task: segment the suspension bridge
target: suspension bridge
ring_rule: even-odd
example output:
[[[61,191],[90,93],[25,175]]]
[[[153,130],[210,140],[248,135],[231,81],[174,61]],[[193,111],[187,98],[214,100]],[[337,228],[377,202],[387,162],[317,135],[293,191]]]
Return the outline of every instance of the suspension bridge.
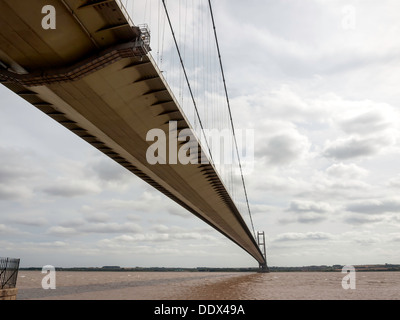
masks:
[[[258,261],[261,271],[267,271],[265,233],[255,231],[245,183],[240,153],[234,125],[211,0],[196,0],[180,2],[157,1],[153,8],[156,18],[156,49],[152,50],[149,26],[134,24],[135,7],[126,0],[0,0],[0,83],[168,197],[234,242]],[[232,161],[227,165],[214,160],[218,156],[205,132],[206,128],[229,128]],[[154,128],[177,140],[175,145],[170,142],[163,155],[160,148],[154,151],[155,139],[149,139],[149,134]],[[183,155],[187,163],[167,161],[178,157]],[[146,0],[144,19],[151,8]],[[149,149],[157,161],[149,162]],[[233,172],[237,172],[240,182],[238,187]],[[196,15],[198,23],[194,26]]]

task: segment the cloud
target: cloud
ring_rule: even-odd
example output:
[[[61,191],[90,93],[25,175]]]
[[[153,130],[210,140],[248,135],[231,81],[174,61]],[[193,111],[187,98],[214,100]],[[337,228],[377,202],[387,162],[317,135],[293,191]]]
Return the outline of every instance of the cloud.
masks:
[[[295,213],[293,218],[284,218],[280,219],[280,223],[284,224],[291,223],[295,222],[308,224],[309,223],[316,223],[320,222],[329,218],[329,214],[334,213],[334,208],[329,204],[324,202],[320,202],[300,200],[291,201],[289,209],[287,209],[287,212]]]
[[[343,221],[349,224],[354,225],[370,225],[373,223],[381,222],[382,220],[381,218],[377,218],[369,217],[362,215],[352,215],[347,217],[343,220]]]
[[[210,232],[214,232],[209,228],[201,228],[189,229],[192,231],[190,232],[189,233],[187,228],[185,228],[177,226],[172,226],[160,225],[160,224],[152,227],[152,231],[153,230],[159,234],[167,234],[171,236],[171,239],[181,239],[185,238],[190,239],[205,239],[210,240],[214,239],[215,240],[216,238],[208,235]]]
[[[330,204],[322,202],[307,201],[301,200],[295,200],[291,202],[290,206],[289,211],[294,212],[299,212],[301,213],[306,212],[327,213],[333,212],[333,210],[334,210]]]
[[[251,213],[255,215],[260,214],[265,214],[273,212],[276,210],[276,207],[270,205],[264,204],[256,204],[252,203],[251,206]],[[245,203],[242,203],[243,206],[245,206]]]
[[[100,223],[104,223],[110,220],[111,219],[109,215],[105,213],[99,212],[91,212],[85,214],[85,219],[87,222]]]
[[[25,166],[16,162],[12,163],[14,164],[9,164],[5,163],[4,158],[0,161],[0,181],[4,182],[8,182],[17,180],[22,179],[26,179],[31,176],[34,176],[34,173]],[[2,153],[0,153],[0,157],[2,157],[5,155]]]
[[[101,207],[106,210],[117,210],[126,212],[129,211],[150,213],[154,213],[167,212],[173,215],[184,217],[188,217],[192,216],[186,212],[188,211],[164,196],[154,192],[145,191],[140,195],[139,199],[135,200],[127,200],[113,199],[103,202]]]
[[[58,236],[72,236],[90,234],[97,234],[130,233],[137,233],[142,230],[141,226],[134,223],[126,222],[128,223],[83,223],[78,225],[66,227],[64,223],[64,226],[53,226],[47,230],[47,234]]]
[[[325,118],[330,114],[328,109],[322,104],[314,98],[304,95],[304,88],[300,88],[293,84],[284,83],[267,91],[260,91],[253,95],[240,96],[232,99],[232,105],[241,110],[245,107],[248,111],[248,115],[244,115],[236,120],[240,121],[248,116],[251,116],[248,121],[257,122],[265,120],[265,115],[268,115],[268,119],[274,119],[284,121],[299,123],[310,123],[316,121],[320,121]]]
[[[277,135],[269,139],[268,143],[265,149],[263,150],[265,155],[268,157],[270,163],[275,164],[287,164],[295,160],[295,159],[303,154],[308,146],[308,141],[306,137],[295,134],[286,133],[286,134]]]
[[[98,233],[96,234],[105,233],[136,233],[141,231],[142,229],[140,226],[134,223],[127,222],[122,224],[116,223],[100,223],[88,224],[79,228],[80,232],[91,233]]]
[[[40,190],[47,195],[57,197],[72,198],[81,196],[94,195],[111,190],[121,192],[129,187],[130,183],[134,176],[118,164],[103,156],[96,155],[92,156],[85,162],[73,161],[67,158],[63,159],[51,168],[56,171],[53,175],[58,174],[57,178],[42,181]]]
[[[257,138],[256,136],[255,154],[256,158],[264,159],[268,163],[274,165],[287,165],[306,156],[310,148],[310,143],[307,137],[299,133],[297,129],[294,126],[283,123],[280,124],[271,122],[264,122],[263,129],[256,130]],[[267,134],[267,132],[272,132],[272,134]]]
[[[42,217],[38,217],[20,216],[13,216],[8,219],[9,222],[21,225],[27,226],[40,227],[44,226],[48,224],[48,220]]]
[[[69,198],[88,195],[91,194],[97,194],[101,192],[101,188],[98,185],[91,181],[85,180],[69,180],[65,178],[60,178],[55,182],[43,188],[42,187],[42,191],[48,195],[52,196]]]
[[[274,238],[272,242],[280,242],[299,241],[322,241],[332,239],[333,237],[331,234],[322,232],[310,232],[306,233],[287,233],[281,234]]]
[[[102,189],[116,190],[119,191],[127,189],[131,185],[135,178],[133,174],[120,165],[114,161],[105,157],[101,156],[93,159],[86,166],[85,171],[87,178],[100,185]]]
[[[22,150],[12,147],[4,147],[0,146],[0,200],[17,200],[28,199],[32,197],[34,193],[33,188],[37,178],[41,176],[42,170],[34,162],[35,158],[29,149]]]
[[[34,156],[30,150],[20,150],[16,148],[10,147],[6,147],[0,146],[0,181],[9,183],[18,180],[23,180],[25,181],[38,176],[42,173],[42,170],[33,164]]]
[[[394,188],[400,188],[400,175],[397,176],[389,180],[389,184],[388,182],[389,187]]]
[[[391,238],[392,237],[391,241],[396,242],[400,242],[400,234],[398,233],[394,233],[396,234],[391,234]]]
[[[382,110],[374,110],[358,115],[352,118],[343,120],[339,125],[346,133],[352,134],[373,135],[379,132],[386,130],[391,127],[393,123],[393,119],[390,118],[390,114]]]
[[[325,171],[321,172],[317,171],[312,178],[314,185],[319,192],[330,194],[334,193],[349,197],[356,197],[359,193],[363,194],[371,190],[372,186],[363,181],[363,176],[366,177],[367,171],[362,168],[351,164],[342,166],[341,164],[336,165],[334,164]]]
[[[336,164],[336,163],[326,169],[326,173],[331,177],[339,179],[350,179],[354,180],[363,178],[365,177],[369,174],[368,170],[365,169],[355,164],[348,164],[340,163]]]
[[[7,226],[3,224],[0,224],[0,234],[3,235],[16,235],[20,234],[20,231],[17,229]]]
[[[64,237],[65,236],[71,236],[79,234],[79,233],[76,229],[72,228],[65,227],[61,226],[53,226],[48,229],[46,233],[50,235],[60,236]]]
[[[100,222],[104,222],[102,223],[109,221],[111,218],[109,214],[102,212],[95,208],[88,205],[84,205],[80,210],[80,212],[82,212],[84,220],[88,222],[93,222],[97,223]]]
[[[364,4],[357,3],[358,26],[356,30],[350,31],[344,30],[342,26],[343,15],[342,9],[346,4],[336,1],[308,1],[301,8],[292,2],[275,3],[268,1],[251,1],[252,5],[246,2],[248,8],[224,2],[220,4],[219,22],[223,18],[224,24],[228,24],[225,30],[235,30],[235,32],[225,32],[225,42],[230,45],[224,50],[229,52],[229,56],[232,66],[237,60],[245,57],[246,63],[235,67],[230,78],[238,79],[238,83],[242,82],[249,83],[249,86],[243,86],[243,91],[252,89],[261,91],[263,87],[263,81],[273,78],[277,83],[284,78],[289,78],[299,82],[316,74],[331,78],[336,75],[340,83],[335,85],[335,89],[350,82],[360,87],[375,88],[375,84],[388,83],[382,76],[382,81],[369,81],[369,85],[365,85],[370,65],[379,65],[378,71],[386,68],[387,62],[398,55],[398,41],[389,41],[395,39],[396,21],[392,14],[388,12],[384,13],[380,10],[385,6],[397,8],[399,4],[389,1],[379,9],[369,3]],[[359,71],[365,70],[364,78],[356,79]],[[383,19],[389,25],[394,27],[380,28]],[[256,48],[249,57],[247,53],[247,48]],[[381,76],[393,74],[387,71]],[[249,79],[242,80],[247,73]],[[354,91],[353,84],[349,89]],[[249,10],[256,7],[258,10]],[[237,38],[242,39],[238,43]]]
[[[323,155],[328,158],[332,158],[338,160],[347,160],[356,158],[365,157],[376,155],[385,148],[392,145],[392,140],[385,137],[350,137],[348,138],[342,138],[332,142],[328,141],[323,151]]]
[[[58,226],[63,227],[67,229],[76,230],[74,231],[79,230],[77,229],[88,222],[88,221],[82,218],[77,218],[73,219],[70,219],[66,221],[61,222]]]
[[[386,151],[390,151],[396,144],[400,137],[400,114],[397,109],[390,105],[367,100],[363,101],[342,101],[338,100],[341,112],[337,114],[333,115],[333,121],[347,136],[338,139],[334,141],[326,141],[323,153],[325,157],[340,160],[346,160],[355,158],[375,156]],[[348,108],[343,108],[347,102]]]
[[[157,243],[161,242],[164,243],[168,242],[169,243],[174,242],[181,243],[185,240],[204,241],[212,241],[216,242],[217,238],[213,236],[199,232],[189,232],[164,232],[148,233],[124,234],[111,239],[104,239],[100,242],[108,244],[116,244],[126,246],[136,245],[137,246],[143,245],[145,243]]]
[[[9,185],[11,184],[6,185],[0,184],[0,200],[5,200],[3,201],[12,200],[18,200],[31,198],[33,195],[33,193],[31,189],[23,185]]]
[[[379,200],[373,199],[369,200],[365,200],[361,202],[356,202],[347,206],[346,210],[352,212],[370,214],[394,213],[400,212],[400,199],[395,198],[393,199],[387,199]]]
[[[139,246],[140,246],[142,242],[164,242],[169,240],[169,238],[168,234],[151,234],[147,233],[147,234],[125,235],[126,234],[110,239],[105,239],[101,240],[102,245],[103,244],[111,245],[128,246],[133,244]]]

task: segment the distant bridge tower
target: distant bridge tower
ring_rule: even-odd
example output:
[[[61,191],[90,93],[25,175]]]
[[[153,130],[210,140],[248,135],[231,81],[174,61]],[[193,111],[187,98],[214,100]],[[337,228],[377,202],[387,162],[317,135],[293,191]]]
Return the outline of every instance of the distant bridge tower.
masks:
[[[264,257],[265,261],[264,263],[259,263],[259,272],[264,273],[268,273],[269,271],[267,264],[266,251],[265,232],[263,231],[258,231],[257,234],[257,243]]]

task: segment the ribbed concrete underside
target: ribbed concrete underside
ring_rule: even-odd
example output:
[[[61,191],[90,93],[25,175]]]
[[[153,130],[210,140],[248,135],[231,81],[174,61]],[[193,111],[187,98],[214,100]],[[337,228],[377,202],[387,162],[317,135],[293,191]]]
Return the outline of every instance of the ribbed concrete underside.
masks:
[[[169,136],[169,121],[177,121],[179,131],[191,127],[150,55],[142,55],[136,41],[141,31],[129,25],[116,1],[48,0],[0,0],[0,61],[10,69],[0,71],[0,82],[39,109],[191,212],[239,245],[261,263],[265,261],[252,235],[228,193],[215,169],[211,164],[167,165],[150,165],[146,159],[146,151],[153,142],[146,142],[147,131],[159,127]],[[57,15],[57,30],[44,30],[40,24],[44,15],[40,12],[45,5],[54,5]],[[120,50],[127,45],[129,50]],[[200,148],[199,157],[204,157]]]

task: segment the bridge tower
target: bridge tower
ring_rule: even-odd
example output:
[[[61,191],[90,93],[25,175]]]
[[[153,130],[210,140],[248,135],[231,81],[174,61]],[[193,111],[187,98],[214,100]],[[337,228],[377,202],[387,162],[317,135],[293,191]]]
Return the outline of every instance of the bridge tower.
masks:
[[[266,251],[265,232],[263,231],[258,231],[257,234],[257,243],[264,257],[265,261],[264,263],[259,263],[259,272],[262,273],[269,273],[269,270],[267,264]]]

